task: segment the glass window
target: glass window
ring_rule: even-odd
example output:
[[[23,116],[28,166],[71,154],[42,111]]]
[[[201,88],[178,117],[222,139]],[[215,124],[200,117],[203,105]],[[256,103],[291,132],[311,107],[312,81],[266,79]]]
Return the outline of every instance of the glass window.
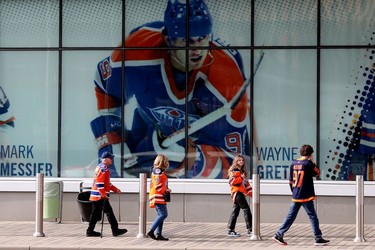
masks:
[[[263,179],[289,179],[289,168],[291,161],[299,157],[299,149],[302,144],[311,144],[315,149],[316,141],[316,121],[317,117],[316,108],[317,103],[316,66],[316,54],[315,50],[266,50],[264,53],[264,58],[255,76],[254,83],[254,138],[254,173],[258,172]]]
[[[291,46],[316,45],[317,37],[317,0],[297,0],[263,0],[261,1],[255,1],[255,38],[254,36],[255,45],[260,46]]]
[[[373,171],[373,157],[375,145],[375,141],[371,134],[374,130],[375,119],[374,96],[374,70],[373,65],[372,52],[364,49],[353,49],[349,50],[322,50],[321,79],[321,118],[320,129],[321,131],[320,146],[322,178],[332,180],[355,180],[355,175],[363,175],[365,180],[374,180]]]
[[[45,177],[57,177],[58,169],[57,157],[58,139],[58,135],[57,131],[58,125],[58,77],[58,56],[57,52],[13,52],[0,52],[0,121],[2,122],[0,128],[0,139],[1,143],[0,148],[0,176],[4,177],[27,177],[34,176],[40,172],[44,172]]]
[[[250,0],[233,1],[221,0],[207,0],[205,4],[192,4],[190,7],[191,12],[189,17],[189,37],[202,37],[209,36],[210,39],[215,41],[215,46],[250,46],[250,15],[251,4]],[[151,31],[164,32],[168,37],[167,44],[172,39],[179,38],[183,38],[188,35],[186,31],[186,8],[179,8],[178,1],[172,1],[176,3],[168,8],[167,4],[163,5],[159,0],[128,0],[126,3],[126,18],[125,22],[126,30],[126,35],[142,26],[145,35]],[[126,45],[132,47],[156,47],[165,46],[160,36],[155,36],[153,40],[147,39],[142,40],[137,43],[130,43]],[[190,46],[203,46],[202,44],[190,43]],[[184,47],[184,44],[179,45]]]
[[[321,45],[364,45],[373,44],[374,34],[374,27],[373,29],[375,12],[375,1],[368,0],[332,1],[324,0],[322,3],[321,18],[322,16],[321,25]]]
[[[249,101],[249,86],[245,78],[249,78],[249,70],[244,71],[244,68],[249,69],[250,53],[246,50],[232,50],[214,50],[209,52],[212,58],[212,60],[207,67],[203,67],[190,77],[195,81],[194,90],[189,94],[188,109],[189,115],[188,120],[189,126],[187,132],[189,136],[187,143],[188,161],[186,177],[190,178],[227,178],[227,171],[232,163],[235,154],[243,154],[249,160],[249,111],[248,107]],[[167,139],[175,142],[179,135],[175,133]],[[181,140],[186,138],[180,136]]]
[[[61,177],[92,177],[93,172],[98,162],[98,145],[94,139],[100,135],[95,136],[93,132],[100,129],[96,123],[91,128],[90,123],[97,117],[101,115],[98,112],[95,91],[97,76],[98,63],[110,55],[110,51],[65,51],[62,56],[62,95],[61,140],[61,153],[62,165]],[[116,160],[120,159],[120,155],[117,151]]]
[[[115,47],[120,44],[122,35],[122,0],[98,0],[94,1],[88,0],[81,1],[71,0],[63,0],[62,35],[63,47]]]
[[[125,33],[128,34],[133,30],[147,23],[158,22],[162,22],[164,19],[164,13],[166,6],[166,1],[162,2],[158,0],[125,0]],[[161,28],[163,25],[161,24],[157,27]]]
[[[26,1],[2,0],[0,3],[0,47],[58,47],[58,33],[59,29],[58,25],[59,21],[59,9],[58,0],[30,0]]]
[[[213,35],[214,39],[217,39],[219,46],[250,46],[251,30],[251,0],[239,0],[235,1],[221,0],[207,0],[206,2],[211,13],[213,21]]]

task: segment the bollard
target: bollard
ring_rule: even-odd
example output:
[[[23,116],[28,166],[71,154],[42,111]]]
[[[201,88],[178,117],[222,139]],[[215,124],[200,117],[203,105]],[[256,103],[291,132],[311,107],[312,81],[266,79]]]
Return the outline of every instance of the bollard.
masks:
[[[140,196],[139,205],[139,232],[137,236],[137,238],[146,238],[146,219],[147,191],[147,174],[145,173],[140,173],[139,180],[139,198]]]
[[[118,196],[118,208],[119,212],[118,221],[121,221],[121,193],[119,193]]]
[[[262,240],[260,234],[260,181],[259,174],[253,174],[252,180],[253,184],[252,186],[253,190],[253,200],[252,227],[252,235],[249,240]]]
[[[43,202],[44,182],[44,174],[42,173],[38,173],[36,177],[36,230],[33,236],[38,237],[43,237],[45,236],[43,232]]]
[[[364,235],[364,186],[363,175],[356,175],[356,237],[353,242],[365,242]]]

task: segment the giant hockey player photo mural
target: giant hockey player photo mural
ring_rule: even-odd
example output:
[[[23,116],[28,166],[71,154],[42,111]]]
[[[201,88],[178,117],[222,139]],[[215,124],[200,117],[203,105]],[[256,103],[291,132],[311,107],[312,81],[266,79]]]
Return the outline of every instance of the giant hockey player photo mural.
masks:
[[[249,139],[246,123],[248,119],[248,97],[246,93],[241,96],[233,109],[208,121],[207,116],[230,102],[241,89],[245,80],[241,57],[237,50],[225,50],[219,49],[218,39],[212,36],[213,22],[209,9],[203,0],[190,0],[188,9],[184,1],[168,0],[164,15],[164,20],[148,23],[131,31],[125,41],[125,47],[158,48],[126,50],[124,54],[124,68],[122,68],[123,51],[114,50],[111,55],[99,62],[94,81],[99,115],[90,124],[99,149],[98,156],[105,150],[120,156],[121,142],[125,145],[125,165],[121,167],[118,161],[111,166],[112,177],[119,177],[124,170],[124,176],[137,176],[141,172],[148,172],[156,155],[160,152],[169,158],[170,164],[167,175],[173,177],[202,178],[226,178],[229,165],[236,154],[248,154]],[[136,107],[132,110],[133,118],[129,120],[125,118],[124,133],[124,140],[121,139],[121,109],[123,104],[127,104],[131,98],[136,99]],[[191,131],[187,130],[188,140],[185,140],[185,124],[200,124],[199,128]],[[189,9],[188,22],[189,31],[186,30],[186,13]],[[192,48],[187,51],[183,49],[187,44]],[[124,113],[131,112],[125,107]],[[176,134],[183,135],[177,139]],[[125,81],[122,88],[122,77]]]

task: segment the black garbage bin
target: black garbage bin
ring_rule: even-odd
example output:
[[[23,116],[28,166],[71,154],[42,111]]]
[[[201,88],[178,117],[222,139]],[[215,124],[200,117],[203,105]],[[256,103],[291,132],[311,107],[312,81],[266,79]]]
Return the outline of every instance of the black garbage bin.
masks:
[[[85,191],[78,194],[77,201],[81,217],[82,222],[87,222],[89,221],[92,209],[92,201],[89,200],[91,191]]]

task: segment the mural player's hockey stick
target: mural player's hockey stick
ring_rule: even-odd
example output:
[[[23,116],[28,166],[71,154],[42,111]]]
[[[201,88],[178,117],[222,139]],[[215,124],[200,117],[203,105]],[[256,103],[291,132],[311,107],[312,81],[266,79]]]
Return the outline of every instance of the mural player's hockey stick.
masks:
[[[198,120],[190,124],[188,128],[188,136],[217,120],[227,114],[230,114],[233,109],[237,106],[247,89],[251,82],[250,83],[251,78],[248,78],[243,84],[242,86],[233,98],[228,103]],[[185,128],[182,128],[167,137],[161,144],[162,147],[166,148],[175,143],[185,138]],[[262,50],[255,66],[253,77],[254,77],[264,56],[264,52]]]

